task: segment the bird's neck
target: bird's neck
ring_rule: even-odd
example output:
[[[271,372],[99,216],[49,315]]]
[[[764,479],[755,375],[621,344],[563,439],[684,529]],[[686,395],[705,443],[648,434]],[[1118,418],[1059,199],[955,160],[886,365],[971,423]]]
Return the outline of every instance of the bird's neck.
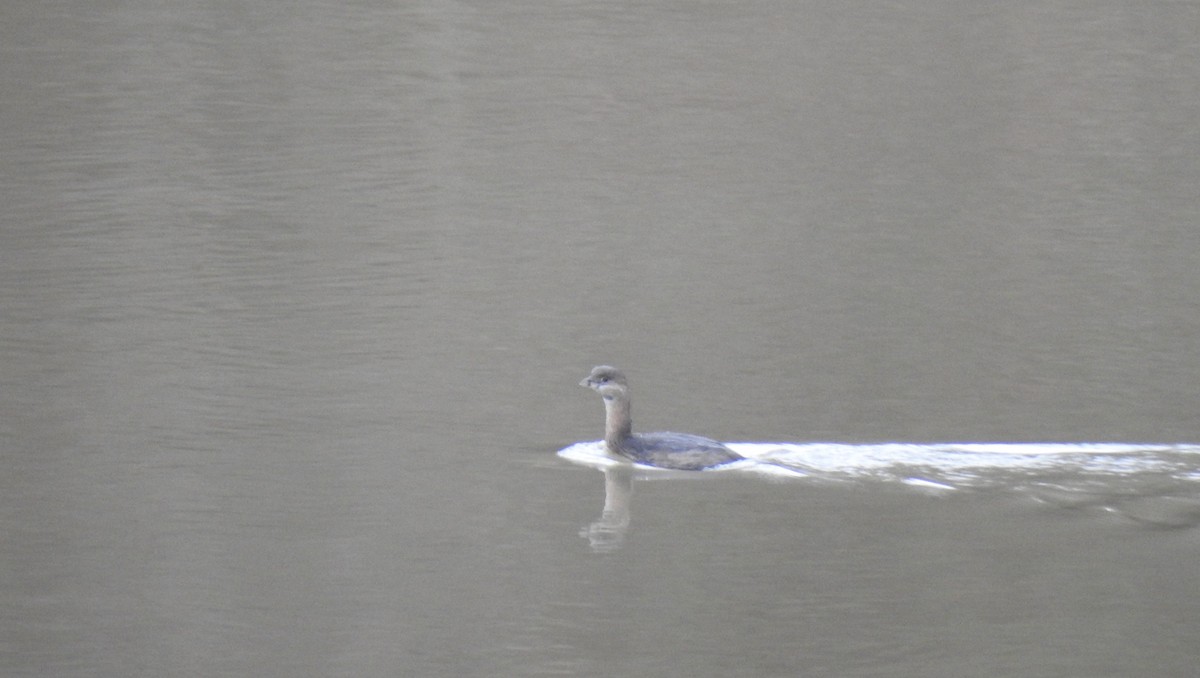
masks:
[[[618,450],[622,448],[624,441],[630,437],[632,425],[630,411],[630,402],[629,398],[606,397],[604,400],[606,411],[605,441],[611,449]]]

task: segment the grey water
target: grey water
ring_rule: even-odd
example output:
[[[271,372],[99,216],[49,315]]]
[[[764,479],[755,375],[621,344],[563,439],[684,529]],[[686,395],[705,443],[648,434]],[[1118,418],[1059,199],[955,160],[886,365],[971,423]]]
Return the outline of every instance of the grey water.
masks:
[[[1193,464],[1200,399],[1200,5],[1193,3],[880,3],[619,1],[178,3],[7,3],[0,11],[0,668],[2,676],[1086,676],[1193,677],[1200,659],[1200,470]],[[602,407],[576,383],[597,363],[620,365],[633,383],[635,426],[751,443],[912,444],[888,449],[887,474],[855,473],[858,457],[807,457],[796,479],[739,473],[668,477],[601,473],[555,453],[601,435]],[[982,460],[969,475],[924,475],[929,443],[1124,443],[1132,466],[1095,467],[1076,456],[1029,477]]]

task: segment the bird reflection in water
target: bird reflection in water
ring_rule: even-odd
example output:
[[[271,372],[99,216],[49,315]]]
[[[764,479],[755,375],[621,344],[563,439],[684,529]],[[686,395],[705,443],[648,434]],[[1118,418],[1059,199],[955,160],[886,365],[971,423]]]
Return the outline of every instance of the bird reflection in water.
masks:
[[[605,477],[605,497],[603,510],[598,520],[591,523],[581,531],[580,535],[588,540],[593,551],[600,553],[616,551],[622,547],[631,521],[631,509],[633,466],[626,464],[619,464],[603,469]]]

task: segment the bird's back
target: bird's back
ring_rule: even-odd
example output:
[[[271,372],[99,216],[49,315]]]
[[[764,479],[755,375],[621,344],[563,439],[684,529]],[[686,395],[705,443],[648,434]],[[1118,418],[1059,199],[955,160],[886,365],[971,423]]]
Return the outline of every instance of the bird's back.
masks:
[[[742,459],[742,457],[717,441],[700,436],[668,432],[657,432],[644,434],[635,434],[626,439],[622,446],[621,453],[638,463],[664,468],[683,470],[699,470],[710,468]]]

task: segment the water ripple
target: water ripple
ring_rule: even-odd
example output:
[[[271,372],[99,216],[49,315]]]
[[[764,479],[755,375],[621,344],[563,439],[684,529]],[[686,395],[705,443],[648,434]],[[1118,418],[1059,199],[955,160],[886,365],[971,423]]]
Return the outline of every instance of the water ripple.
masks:
[[[794,478],[800,481],[895,485],[936,492],[966,490],[999,489],[1023,493],[1042,503],[1066,509],[1102,509],[1141,523],[1166,528],[1189,527],[1200,523],[1200,444],[1066,443],[877,443],[873,444],[740,442],[727,444],[747,459],[701,474],[634,466],[638,479],[694,477],[716,473],[751,473],[776,478]],[[602,441],[577,443],[557,453],[571,462],[606,469],[621,462],[607,455]]]

